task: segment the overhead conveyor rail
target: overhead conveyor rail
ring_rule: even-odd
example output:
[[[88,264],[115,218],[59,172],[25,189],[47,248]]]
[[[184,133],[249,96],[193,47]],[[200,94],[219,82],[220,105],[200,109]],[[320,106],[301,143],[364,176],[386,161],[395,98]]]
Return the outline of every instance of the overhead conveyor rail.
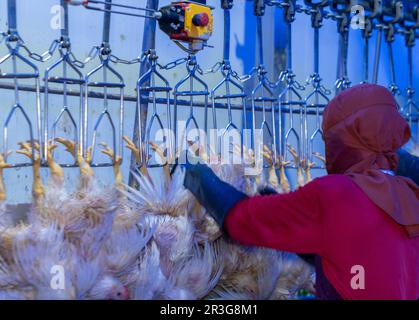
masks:
[[[133,122],[133,132],[128,133],[141,155],[139,160],[131,156],[132,168],[163,166],[191,143],[195,142],[203,151],[220,156],[224,151],[224,138],[234,131],[239,132],[242,149],[268,148],[272,154],[272,161],[265,163],[265,168],[272,166],[296,169],[325,168],[315,157],[321,149],[321,126],[323,109],[333,96],[322,78],[329,66],[320,65],[320,42],[325,20],[336,23],[337,63],[334,94],[353,86],[354,79],[349,79],[348,64],[354,51],[349,46],[353,31],[350,24],[359,12],[354,10],[355,5],[363,9],[362,28],[362,82],[379,82],[380,66],[383,62],[382,42],[386,43],[389,62],[386,68],[389,81],[385,84],[398,99],[401,113],[413,128],[418,127],[419,114],[414,87],[414,49],[419,27],[419,6],[412,1],[372,0],[368,1],[324,0],[252,0],[255,18],[256,62],[249,75],[242,76],[233,68],[231,49],[231,17],[238,4],[231,0],[220,0],[214,8],[203,1],[175,1],[160,8],[158,0],[149,0],[135,5],[119,0],[88,1],[56,0],[63,8],[64,27],[45,53],[39,54],[30,50],[19,34],[16,21],[16,0],[8,0],[8,30],[1,36],[9,54],[0,59],[0,89],[14,90],[14,104],[5,117],[2,152],[7,162],[11,143],[10,125],[17,113],[21,113],[28,133],[26,140],[31,144],[32,162],[10,162],[12,167],[31,166],[39,153],[41,164],[47,166],[50,147],[59,135],[58,131],[64,119],[69,119],[66,138],[75,141],[74,150],[89,159],[92,167],[109,167],[122,160],[126,122],[125,103],[135,103],[136,116],[128,120]],[[70,40],[69,5],[83,7],[93,14],[102,13],[104,18],[101,44],[93,47],[86,60],[76,58],[72,51],[77,44]],[[144,19],[143,45],[136,58],[122,59],[112,53],[109,36],[113,29],[111,22],[114,14]],[[267,6],[282,11],[284,29],[278,31],[286,35],[286,62],[277,79],[273,80],[267,67],[264,40],[266,33],[264,22]],[[303,76],[293,63],[293,26],[300,15],[307,15],[311,21],[313,53],[313,70],[305,86],[296,80]],[[209,41],[214,29],[214,10],[222,10],[224,30],[222,38],[223,51],[213,68],[204,71],[200,52],[215,43]],[[185,56],[167,63],[159,58],[159,46],[154,45],[157,26],[185,52]],[[114,151],[111,161],[101,161],[97,151],[100,130],[105,124],[109,126],[110,146]],[[119,70],[118,65],[140,65],[140,72],[135,84],[136,92],[127,93],[125,75]],[[403,38],[407,53],[405,79],[396,67],[395,42],[398,36]],[[150,143],[155,140],[155,132],[173,130],[173,136],[165,137],[164,161],[160,162]],[[46,67],[42,85],[37,64],[51,60],[57,52],[58,58]],[[218,129],[215,149],[209,149],[210,129]],[[23,105],[22,92],[34,95],[34,106]],[[169,73],[183,69],[182,78],[173,82]],[[370,61],[371,38],[376,36],[374,61]],[[64,167],[76,167],[79,163],[74,162],[59,162]],[[251,91],[246,92],[244,82],[253,80]],[[97,57],[100,63],[92,69],[87,66]],[[56,95],[60,96],[59,109],[53,107]],[[204,132],[205,136],[189,134],[194,129],[198,132]],[[35,84],[23,83],[22,79],[33,79]],[[263,132],[263,140],[257,143],[258,133]],[[11,62],[11,70],[6,72],[5,65]],[[407,88],[400,87],[403,80],[407,80]],[[412,133],[417,142],[419,129]],[[214,84],[209,77],[220,77]],[[178,126],[182,120],[185,124],[184,129]],[[246,134],[251,131],[248,146]],[[25,66],[27,70],[23,72],[20,66]],[[292,163],[291,158],[301,159]]]

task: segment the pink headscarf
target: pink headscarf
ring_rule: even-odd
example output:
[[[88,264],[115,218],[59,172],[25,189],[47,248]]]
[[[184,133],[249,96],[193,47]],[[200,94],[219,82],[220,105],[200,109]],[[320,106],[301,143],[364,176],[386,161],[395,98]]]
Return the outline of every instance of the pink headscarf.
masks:
[[[404,226],[410,237],[419,236],[419,188],[412,180],[398,176],[393,176],[387,171],[396,171],[398,162],[397,150],[407,142],[410,136],[410,129],[408,123],[402,118],[397,109],[397,103],[389,91],[384,87],[372,84],[361,84],[345,90],[330,101],[323,114],[323,130],[326,149],[327,171],[332,174],[336,173],[348,175],[366,194],[372,201],[389,215],[399,224]]]

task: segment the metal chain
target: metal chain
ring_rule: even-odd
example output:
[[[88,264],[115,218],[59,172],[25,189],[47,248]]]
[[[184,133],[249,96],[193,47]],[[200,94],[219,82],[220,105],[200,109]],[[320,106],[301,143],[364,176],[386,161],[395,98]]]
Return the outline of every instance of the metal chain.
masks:
[[[347,76],[343,76],[343,77],[336,80],[334,84],[337,89],[346,89],[350,87],[351,83],[351,82]]]
[[[99,52],[101,48],[100,46],[94,46],[90,51],[86,59],[84,60],[84,64],[86,64],[95,58],[99,55]]]
[[[295,11],[298,13],[303,13],[308,15],[312,15],[315,11],[316,13],[316,9],[312,9],[308,7],[305,7],[301,5],[296,5],[295,7]],[[334,21],[335,21],[340,18],[340,15],[323,10],[323,14],[322,17],[326,19],[330,19]],[[283,4],[278,6],[282,7],[287,6],[287,3],[286,5]]]
[[[321,91],[326,95],[330,95],[331,94],[331,90],[328,89],[322,85],[320,85],[320,84],[322,80],[319,74],[313,73],[315,74],[311,74],[306,81],[307,86],[308,85],[312,84],[314,88],[318,88]]]
[[[141,62],[142,62],[142,58],[144,54],[141,56],[131,60],[128,60],[120,58],[109,52],[111,52],[110,48],[102,46],[94,46],[90,51],[87,58],[85,59],[84,63],[80,61],[78,61],[84,65],[86,64],[101,54],[101,56],[106,56],[108,60],[115,64],[119,63],[129,65],[135,64]],[[103,51],[105,52],[100,52]]]
[[[151,61],[153,61],[153,56],[155,57],[154,61],[157,61],[157,55],[155,55],[155,52],[151,50],[146,50],[148,51],[144,51],[139,58],[140,59],[139,62],[142,63],[146,61],[147,60],[151,65]]]
[[[241,82],[245,82],[251,79],[253,76],[258,70],[258,68],[257,67],[253,67],[249,73],[242,76],[241,76],[240,80]]]
[[[197,65],[197,71],[200,75],[204,75],[204,70],[199,66],[201,65]]]
[[[8,33],[5,32],[1,33],[2,39],[1,37],[0,44],[7,38],[12,36],[16,37],[18,43],[21,48],[27,53],[29,58],[39,62],[45,62],[51,59],[53,55],[57,49],[61,51],[64,49],[68,50],[69,55],[72,63],[76,66],[80,68],[84,68],[85,64],[81,61],[77,59],[70,49],[70,45],[66,45],[66,48],[63,47],[64,40],[60,39],[57,39],[53,41],[47,51],[41,54],[32,51],[28,48],[19,34],[15,33],[12,35]]]
[[[36,53],[32,51],[24,44],[23,40],[19,37],[19,44],[21,48],[25,50],[28,55],[28,57],[36,61],[43,62],[44,62],[43,56],[40,54]]]
[[[186,63],[189,59],[187,58],[181,58],[164,65],[162,65],[158,63],[157,64],[159,67],[160,68],[164,70],[169,70],[174,68],[178,66],[179,65]]]
[[[231,76],[235,78],[236,80],[241,81],[241,77],[243,76],[241,76],[235,71],[231,70]]]
[[[390,84],[388,88],[393,95],[396,96],[400,95],[401,93],[401,91],[397,84],[393,83],[391,84]]]
[[[282,7],[282,2],[281,2],[277,0],[265,0],[265,4],[269,6],[275,6]]]
[[[407,97],[411,98],[413,97],[415,92],[414,88],[410,87],[409,86],[406,90],[407,94]]]
[[[85,67],[85,63],[84,63],[76,58],[74,54],[71,51],[69,54],[71,61],[76,67],[83,68]]]
[[[60,44],[61,42],[57,39],[51,43],[51,44],[48,50],[41,55],[44,62],[47,61],[52,58],[54,53]]]
[[[119,63],[123,64],[130,65],[134,64],[139,63],[141,62],[142,58],[141,56],[131,60],[122,59],[114,55],[109,55],[109,60],[114,63]]]
[[[273,82],[266,77],[267,72],[264,67],[265,66],[260,66],[256,67],[253,67],[249,73],[249,74],[244,75],[242,76],[238,76],[237,74],[237,79],[242,82],[245,82],[249,80],[256,74],[258,75],[259,79],[263,79],[268,86],[273,89],[275,89],[278,85],[280,81],[278,80],[277,82]]]
[[[221,68],[224,72],[225,71],[232,77],[241,82],[243,82],[243,77],[239,75],[236,71],[232,70],[232,69],[228,61],[224,61],[222,62],[218,62],[209,69],[203,71],[203,74],[215,73],[219,71]]]
[[[289,85],[293,87],[298,90],[305,90],[305,86],[304,86],[297,81],[295,79],[296,75],[291,71],[293,70],[286,69],[288,70],[283,70],[280,74],[278,78],[278,82],[285,82]]]
[[[204,73],[205,74],[215,73],[219,71],[224,64],[224,62],[217,62],[217,63],[213,65],[210,69],[205,70]]]
[[[270,88],[274,89],[277,88],[280,83],[280,81],[278,80],[275,82],[270,81],[264,74],[263,77],[264,77],[266,82]]]

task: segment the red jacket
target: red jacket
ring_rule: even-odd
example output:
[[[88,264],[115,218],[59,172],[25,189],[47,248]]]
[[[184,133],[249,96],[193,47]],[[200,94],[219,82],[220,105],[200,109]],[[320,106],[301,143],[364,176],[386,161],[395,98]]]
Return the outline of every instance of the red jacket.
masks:
[[[266,247],[297,253],[315,253],[321,257],[323,270],[326,277],[343,299],[417,299],[419,295],[419,237],[410,239],[404,229],[371,201],[351,179],[343,175],[329,175],[316,179],[293,193],[267,196],[257,196],[243,200],[232,209],[226,217],[224,226],[231,237],[244,244]],[[364,272],[364,289],[358,280]]]

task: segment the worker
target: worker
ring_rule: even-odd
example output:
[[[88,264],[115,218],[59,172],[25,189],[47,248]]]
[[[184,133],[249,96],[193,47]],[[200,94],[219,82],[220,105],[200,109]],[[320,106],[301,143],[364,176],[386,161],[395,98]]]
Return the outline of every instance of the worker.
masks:
[[[419,157],[415,156],[411,154],[407,151],[403,149],[398,150],[399,161],[397,169],[397,175],[408,177],[414,181],[418,186],[419,184]]]
[[[304,254],[316,253],[316,290],[318,299],[417,299],[419,295],[419,186],[410,179],[394,174],[398,164],[397,152],[410,138],[410,128],[406,121],[400,116],[395,99],[385,87],[372,84],[361,84],[345,90],[330,101],[323,114],[323,137],[325,142],[327,175],[316,179],[291,193],[249,197],[218,178],[206,164],[187,165],[184,184],[195,196],[231,238],[245,245],[251,245]]]

